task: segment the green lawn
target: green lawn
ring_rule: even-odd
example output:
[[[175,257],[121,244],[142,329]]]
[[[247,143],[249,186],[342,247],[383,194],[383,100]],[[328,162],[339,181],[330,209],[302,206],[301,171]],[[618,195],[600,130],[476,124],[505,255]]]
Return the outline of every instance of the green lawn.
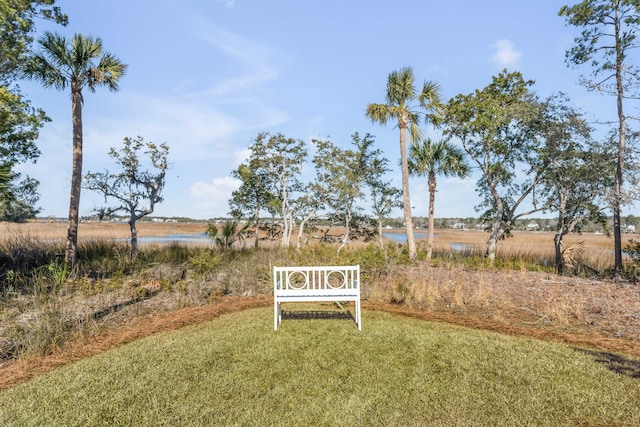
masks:
[[[363,313],[363,332],[358,332],[354,322],[342,319],[284,320],[277,332],[273,332],[272,309],[262,308],[231,314],[203,324],[153,336],[91,358],[64,367],[0,394],[0,425],[83,426],[207,426],[211,425],[372,426],[483,426],[640,425],[640,380],[613,373],[588,354],[560,345],[367,311]]]

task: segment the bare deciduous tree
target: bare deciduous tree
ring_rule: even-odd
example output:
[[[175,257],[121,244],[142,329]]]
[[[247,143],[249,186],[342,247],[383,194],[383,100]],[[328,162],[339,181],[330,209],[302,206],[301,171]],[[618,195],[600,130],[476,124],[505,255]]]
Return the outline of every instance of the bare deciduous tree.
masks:
[[[169,166],[168,160],[169,146],[165,143],[158,145],[151,142],[144,142],[143,138],[139,136],[134,139],[128,137],[124,138],[123,148],[119,151],[112,147],[108,155],[115,160],[121,171],[113,174],[107,171],[100,173],[88,172],[83,183],[84,188],[102,193],[106,202],[115,202],[106,209],[111,214],[120,211],[125,211],[129,216],[129,224],[131,235],[131,254],[134,259],[137,254],[137,234],[136,221],[154,212],[155,205],[163,201],[162,193],[165,183],[166,172]],[[141,164],[141,150],[147,156],[151,167],[153,171],[145,170]]]

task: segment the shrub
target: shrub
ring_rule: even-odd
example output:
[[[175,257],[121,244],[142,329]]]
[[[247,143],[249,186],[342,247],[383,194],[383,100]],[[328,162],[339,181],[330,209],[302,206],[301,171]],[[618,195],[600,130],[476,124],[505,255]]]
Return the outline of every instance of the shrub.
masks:
[[[221,262],[219,256],[209,249],[205,249],[197,252],[196,254],[189,259],[189,264],[196,274],[201,275],[203,278],[208,273],[216,270]]]

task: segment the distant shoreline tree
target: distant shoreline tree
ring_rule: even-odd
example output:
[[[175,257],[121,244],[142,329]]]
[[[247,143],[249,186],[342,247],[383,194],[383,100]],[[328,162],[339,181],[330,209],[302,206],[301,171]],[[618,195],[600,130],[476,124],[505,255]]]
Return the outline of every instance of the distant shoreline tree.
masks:
[[[582,28],[581,35],[574,39],[575,45],[566,52],[566,63],[571,66],[590,64],[592,68],[591,79],[583,76],[580,83],[589,90],[612,95],[616,97],[618,125],[617,132],[618,144],[613,201],[612,202],[614,241],[614,279],[620,281],[622,274],[622,247],[620,213],[620,207],[623,201],[623,182],[627,137],[627,118],[624,111],[625,100],[635,96],[630,90],[638,87],[639,69],[631,63],[630,50],[637,47],[637,34],[640,23],[640,2],[636,0],[584,0],[572,6],[562,6],[558,15],[565,17],[568,24]]]
[[[232,177],[241,181],[240,187],[232,192],[231,198],[229,199],[230,213],[234,218],[238,219],[246,217],[251,219],[255,233],[254,247],[258,248],[259,240],[259,230],[261,214],[262,210],[268,208],[271,201],[274,197],[269,190],[268,186],[269,178],[265,169],[261,167],[261,160],[251,155],[249,159],[230,173]]]
[[[407,130],[409,134],[410,143],[416,143],[422,137],[422,132],[418,126],[421,121],[421,114],[414,104],[417,100],[418,105],[424,112],[425,122],[437,123],[440,119],[439,114],[441,109],[440,92],[438,84],[431,81],[425,82],[420,91],[416,90],[413,70],[410,66],[388,74],[386,90],[385,103],[378,104],[372,103],[367,105],[365,116],[375,123],[385,125],[391,120],[396,121],[399,131],[403,200],[403,210],[409,258],[414,261],[418,258],[413,230],[412,213],[409,185],[409,176],[407,158]]]
[[[65,254],[65,262],[72,267],[76,265],[79,216],[79,207],[82,181],[83,135],[82,109],[84,101],[83,88],[93,92],[102,85],[112,91],[118,91],[118,82],[125,73],[128,66],[110,53],[104,52],[101,39],[75,34],[71,40],[51,32],[46,32],[39,40],[41,51],[32,55],[25,66],[25,74],[30,78],[41,82],[46,89],[52,87],[60,91],[70,88],[71,94],[73,134],[73,154],[69,212],[69,222]]]
[[[421,142],[410,147],[409,152],[408,166],[410,175],[426,176],[428,181],[429,200],[428,213],[428,245],[426,258],[431,259],[433,251],[434,230],[435,226],[434,219],[435,194],[437,188],[437,184],[436,180],[438,175],[442,175],[446,177],[468,178],[471,168],[470,164],[466,160],[465,152],[446,139],[441,139],[435,142],[429,139],[426,139]]]
[[[445,127],[444,133],[461,141],[464,150],[483,175],[477,183],[477,189],[483,200],[477,208],[486,209],[481,217],[490,225],[490,235],[487,242],[486,255],[492,265],[495,261],[496,247],[499,240],[509,235],[515,220],[547,208],[534,203],[530,210],[518,211],[534,191],[540,180],[541,170],[539,163],[539,103],[529,87],[533,85],[533,81],[525,81],[519,72],[508,73],[505,69],[486,87],[467,95],[461,94],[450,100],[446,108]],[[521,169],[527,176],[516,176]]]
[[[328,140],[314,138],[311,142],[315,145],[316,151],[312,160],[315,170],[315,179],[309,182],[305,185],[304,194],[296,200],[296,212],[300,219],[296,246],[298,250],[302,247],[302,237],[307,224],[321,211],[326,207],[331,195],[332,172],[331,171],[334,160],[340,156],[338,147]]]
[[[121,170],[117,173],[103,172],[87,172],[82,186],[88,190],[99,192],[104,198],[107,203],[113,200],[117,203],[97,210],[110,216],[119,211],[127,212],[131,238],[131,256],[134,260],[137,255],[137,233],[136,222],[142,218],[153,213],[156,205],[163,201],[162,192],[165,185],[165,178],[169,165],[168,160],[169,148],[166,143],[158,145],[151,142],[145,142],[142,136],[133,139],[126,136],[123,141],[123,148],[118,151],[112,147],[108,155],[114,160]],[[147,155],[149,165],[152,170],[143,169],[141,154]]]
[[[612,159],[616,157],[604,146],[591,140],[591,130],[579,111],[569,105],[569,99],[562,93],[550,96],[544,103],[540,121],[541,135],[544,141],[544,147],[541,152],[545,172],[541,178],[542,195],[548,198],[549,209],[556,212],[554,239],[556,272],[563,275],[568,256],[563,245],[563,236],[573,232],[581,232],[583,226],[589,222],[599,224],[603,229],[607,229],[607,219],[603,211],[608,208],[607,195],[614,181],[614,172]]]
[[[385,180],[384,175],[391,171],[388,165],[389,161],[383,154],[380,149],[370,150],[373,143],[373,136],[365,137],[366,144],[360,148],[361,154],[366,164],[366,171],[364,181],[371,197],[371,207],[373,214],[378,237],[378,243],[380,247],[384,248],[383,235],[383,222],[388,216],[394,208],[402,208],[402,191],[392,185],[391,180]]]
[[[232,172],[232,176],[242,181],[239,189],[233,192],[229,202],[232,216],[238,219],[245,215],[250,216],[255,224],[256,239],[255,246],[258,244],[259,221],[260,213],[265,210],[275,217],[280,216],[282,224],[281,246],[289,246],[295,219],[295,194],[300,192],[303,186],[299,179],[302,166],[307,156],[307,150],[303,141],[287,137],[280,133],[273,135],[267,132],[261,132],[254,138],[253,142],[249,147],[250,152],[249,159]]]

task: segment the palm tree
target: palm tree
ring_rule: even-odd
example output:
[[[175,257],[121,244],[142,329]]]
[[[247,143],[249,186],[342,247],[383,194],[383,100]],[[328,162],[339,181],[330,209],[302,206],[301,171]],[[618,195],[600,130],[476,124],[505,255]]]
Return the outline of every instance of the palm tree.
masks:
[[[52,87],[58,90],[71,89],[71,96],[73,132],[73,156],[68,229],[65,256],[67,265],[74,266],[76,262],[79,209],[82,173],[83,139],[82,112],[83,98],[82,91],[85,87],[94,93],[97,87],[104,86],[113,91],[118,91],[118,81],[125,73],[127,66],[116,57],[108,52],[103,52],[101,39],[75,34],[70,41],[58,34],[46,32],[39,41],[42,51],[33,55],[26,68],[26,76],[39,81],[47,88]]]
[[[365,115],[373,121],[385,125],[391,120],[397,120],[397,125],[400,131],[400,144],[402,175],[403,205],[405,226],[409,255],[412,260],[416,260],[417,254],[413,231],[409,185],[406,137],[409,129],[409,138],[412,143],[419,141],[423,135],[418,125],[420,121],[420,116],[414,105],[416,101],[421,108],[426,112],[426,122],[438,123],[440,114],[441,104],[438,84],[430,81],[425,82],[421,91],[417,92],[414,82],[414,75],[411,67],[407,67],[391,72],[388,77],[385,104],[368,104]]]
[[[409,150],[408,168],[411,175],[424,176],[428,176],[429,202],[428,239],[427,259],[431,258],[432,254],[434,230],[434,209],[436,186],[436,176],[441,175],[448,177],[466,178],[469,174],[471,167],[466,160],[464,151],[458,147],[452,144],[446,139],[442,139],[436,142],[427,139],[418,144],[412,145]]]

